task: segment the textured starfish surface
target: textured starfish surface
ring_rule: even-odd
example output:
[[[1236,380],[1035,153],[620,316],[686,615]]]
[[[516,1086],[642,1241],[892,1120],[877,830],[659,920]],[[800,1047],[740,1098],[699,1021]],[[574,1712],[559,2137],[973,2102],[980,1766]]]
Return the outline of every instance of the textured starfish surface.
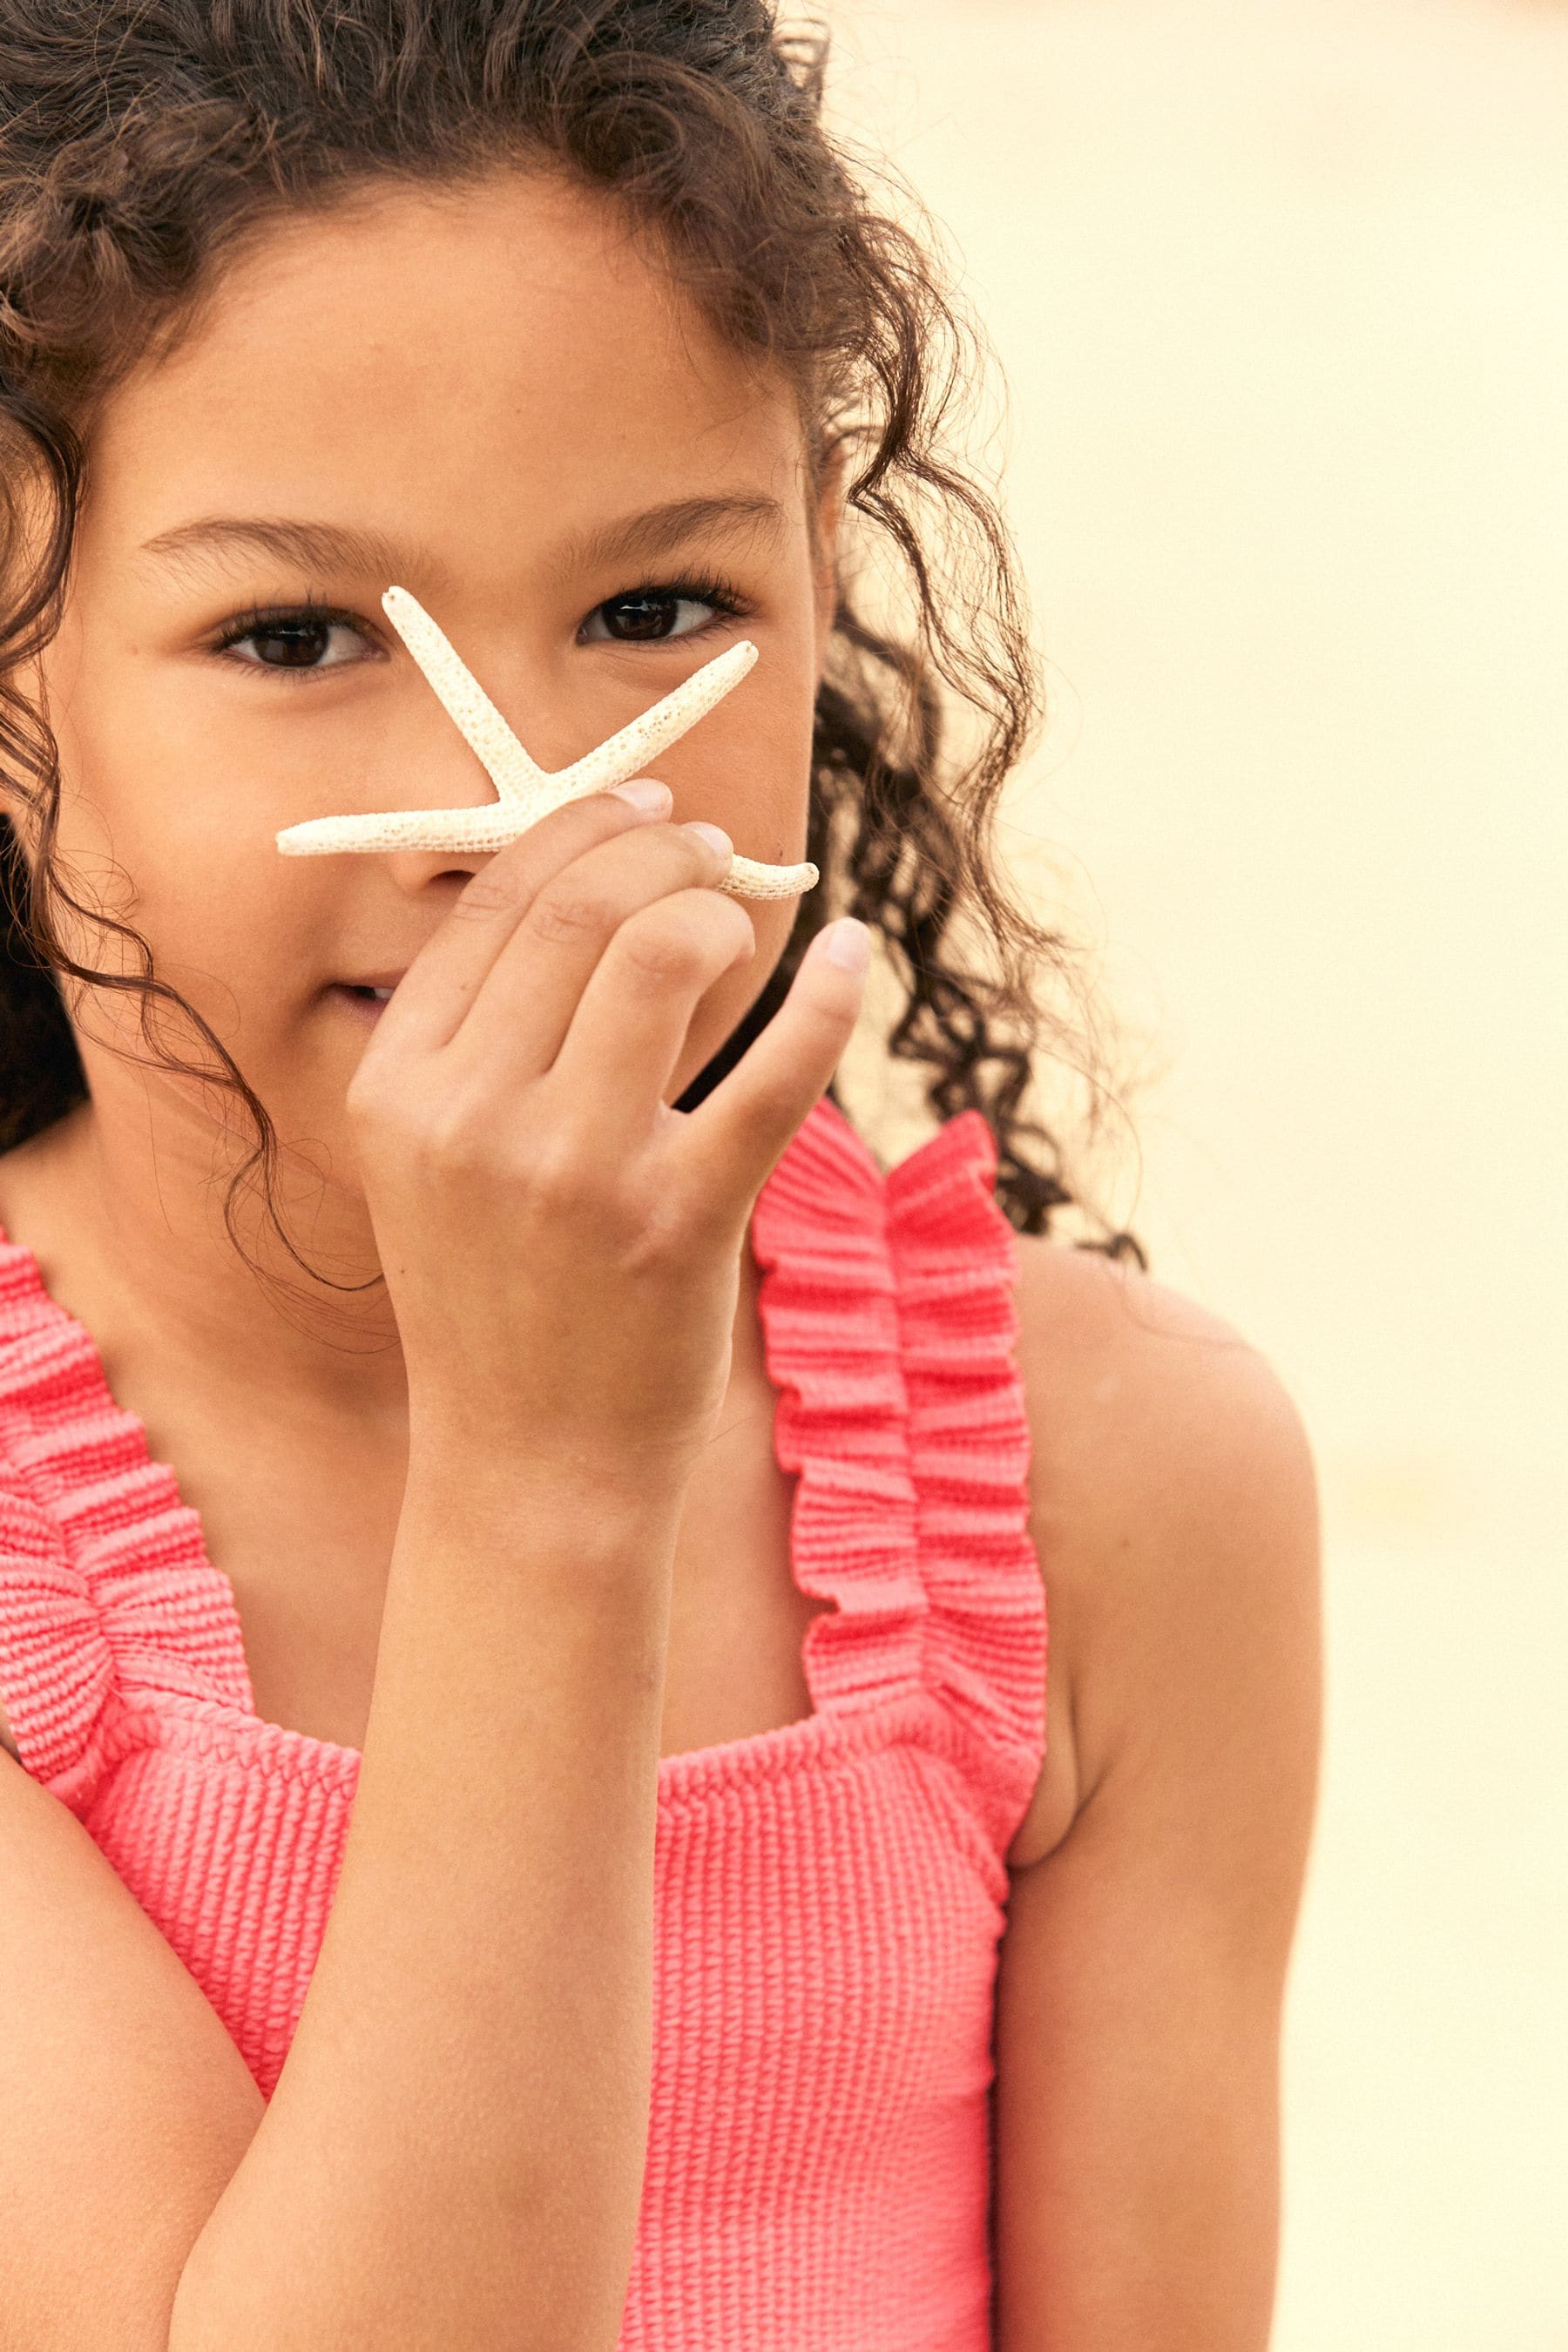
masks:
[[[496,788],[498,802],[479,807],[375,813],[307,820],[277,834],[277,848],[286,856],[412,849],[495,850],[516,838],[556,806],[630,780],[685,733],[740,682],[759,657],[755,644],[742,640],[706,664],[655,705],[570,766],[550,773],[538,767],[431,617],[407,591],[393,585],[381,599],[388,618]],[[820,880],[814,863],[779,866],[736,856],[717,887],[739,898],[784,898],[801,895]]]

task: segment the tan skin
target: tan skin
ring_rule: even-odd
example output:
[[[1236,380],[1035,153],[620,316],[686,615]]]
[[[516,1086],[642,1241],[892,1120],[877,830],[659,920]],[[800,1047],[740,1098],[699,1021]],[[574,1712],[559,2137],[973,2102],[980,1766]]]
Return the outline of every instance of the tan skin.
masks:
[[[566,764],[742,635],[763,656],[746,682],[657,764],[674,798],[670,824],[561,813],[548,863],[609,847],[622,889],[700,895],[734,954],[701,993],[661,1097],[672,1104],[753,1002],[784,947],[794,904],[720,900],[679,822],[716,822],[744,855],[780,864],[804,856],[812,704],[827,642],[841,480],[820,486],[814,553],[799,423],[785,392],[720,344],[601,204],[542,181],[508,176],[436,202],[393,193],[279,229],[233,264],[184,344],[116,392],[94,432],[92,480],[65,628],[46,666],[65,774],[61,844],[83,897],[100,887],[237,1055],[286,1146],[279,1203],[303,1255],[347,1282],[375,1273],[378,1229],[347,1091],[375,1031],[323,984],[412,964],[488,857],[432,852],[284,860],[274,833],[312,814],[489,801],[491,790],[379,614],[379,591],[395,577],[434,612],[547,770]],[[1035,1797],[1008,1854],[1016,1874],[997,1990],[996,2338],[1004,2352],[1265,2352],[1277,2252],[1279,2015],[1315,1802],[1320,1703],[1316,1493],[1305,1433],[1275,1374],[1229,1327],[1158,1283],[1047,1241],[1019,1238],[1019,1358],[1033,1441],[1031,1520],[1051,1622],[1049,1745]],[[218,1211],[231,1160],[194,1089],[116,1059],[106,1040],[136,1040],[125,1001],[73,1007],[92,1101],[0,1161],[0,1224],[37,1252],[50,1292],[93,1333],[115,1398],[141,1417],[235,1589],[261,1716],[357,1748],[410,1446],[411,1368],[390,1286],[353,1298],[310,1285],[255,1220],[247,1245],[332,1309],[280,1311],[231,1253]],[[732,1253],[731,1352],[685,1485],[673,1580],[662,1753],[742,1738],[809,1713],[800,1641],[815,1609],[789,1572],[791,1482],[777,1466],[753,1260]],[[568,541],[672,500],[720,494],[777,503],[777,520],[701,524],[647,558],[569,552]],[[302,520],[386,541],[305,562],[234,540],[160,558],[147,542],[209,517]],[[745,604],[737,617],[686,603],[664,641],[616,642],[616,598],[716,565]],[[305,675],[263,667],[277,640],[216,650],[226,623],[307,598],[344,610]]]

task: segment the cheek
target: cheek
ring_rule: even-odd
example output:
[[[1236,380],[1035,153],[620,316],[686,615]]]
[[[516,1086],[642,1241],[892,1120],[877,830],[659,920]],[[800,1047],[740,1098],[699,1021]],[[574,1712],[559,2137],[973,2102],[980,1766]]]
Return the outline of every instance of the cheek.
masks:
[[[701,817],[725,825],[741,853],[767,863],[795,863],[803,856],[809,802],[816,681],[808,646],[773,635],[763,645],[762,656],[727,702],[689,737],[693,782],[685,787],[674,772],[674,760],[653,763],[675,790],[678,818]],[[795,902],[746,901],[758,925],[760,950],[767,917],[782,915],[781,948],[792,919]],[[704,744],[704,730],[714,729]]]
[[[106,633],[89,639],[82,659],[66,668],[63,691],[50,693],[61,771],[61,837],[70,831],[126,866],[139,892],[150,890],[160,866],[199,873],[222,868],[234,856],[228,835],[244,803],[243,780],[237,778],[232,730],[222,741],[169,676],[168,668]]]
[[[78,690],[57,718],[62,781],[58,851],[82,875],[74,895],[142,935],[153,953],[154,974],[180,992],[229,1048],[279,1031],[303,1005],[319,973],[329,875],[307,873],[278,854],[274,834],[294,813],[279,806],[279,760],[275,740],[260,743],[254,725],[151,685],[151,665],[93,666],[91,692]],[[132,943],[71,917],[77,960],[100,970],[136,974],[142,962]],[[135,1000],[121,994],[110,1007],[100,991],[88,1017],[96,1025],[135,1024]],[[174,1013],[181,1052],[205,1060],[211,1050]],[[311,793],[292,755],[286,763],[289,793]],[[307,758],[314,766],[322,747],[311,740]],[[331,774],[342,779],[342,762],[330,761]],[[303,730],[296,751],[307,756]]]
[[[178,992],[231,1052],[282,1034],[300,1013],[316,969],[306,928],[268,876],[211,861],[205,866],[186,863],[168,843],[144,837],[117,846],[117,862],[132,885],[104,902],[105,911],[144,941],[153,957],[153,976]],[[132,943],[100,925],[89,933],[83,963],[140,978],[143,961]],[[153,1016],[180,1055],[206,1063],[212,1050],[174,1007],[155,1008]],[[109,1016],[136,1034],[137,996],[126,992],[98,992],[97,1024]]]
[[[139,707],[133,692],[114,714],[79,697],[68,714],[56,714],[61,761],[61,799],[55,862],[81,904],[139,934],[153,953],[154,976],[178,990],[228,1045],[237,1034],[253,1035],[286,1013],[310,964],[311,899],[284,870],[268,829],[231,823],[232,780],[162,709]],[[56,917],[76,960],[97,970],[136,976],[143,966],[133,942],[57,903]],[[133,1042],[139,1034],[136,997],[121,992],[97,992],[86,1018],[100,1034],[108,1023]],[[211,1050],[181,1022],[182,1053],[205,1058]]]

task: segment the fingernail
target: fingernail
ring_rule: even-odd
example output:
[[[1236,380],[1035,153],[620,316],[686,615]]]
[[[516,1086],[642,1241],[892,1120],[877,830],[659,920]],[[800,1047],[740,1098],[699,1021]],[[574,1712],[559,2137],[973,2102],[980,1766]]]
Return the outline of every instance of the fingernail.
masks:
[[[826,961],[853,974],[864,974],[868,968],[870,943],[868,928],[856,918],[845,917],[831,924],[823,935],[822,953]]]
[[[660,814],[668,811],[672,802],[671,789],[666,784],[652,779],[637,779],[610,789],[614,795],[622,799],[639,810],[650,814]]]
[[[702,821],[689,821],[683,829],[694,834],[710,845],[721,858],[728,859],[732,856],[732,843],[731,837],[720,826]]]

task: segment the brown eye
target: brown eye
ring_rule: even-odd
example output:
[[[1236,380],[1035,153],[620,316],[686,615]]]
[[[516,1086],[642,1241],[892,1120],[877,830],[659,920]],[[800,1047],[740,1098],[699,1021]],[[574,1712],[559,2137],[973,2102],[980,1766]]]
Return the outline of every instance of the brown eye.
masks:
[[[247,667],[300,673],[340,667],[365,656],[366,640],[359,628],[331,614],[304,610],[254,616],[233,626],[216,650]]]
[[[310,667],[320,663],[327,653],[332,632],[331,624],[289,625],[253,633],[248,642],[255,646],[257,658],[269,667]]]
[[[595,617],[605,616],[608,634],[621,642],[637,642],[661,639],[676,634],[689,634],[689,630],[676,630],[676,619],[682,606],[702,612],[701,603],[667,593],[638,592],[607,601],[597,608]]]
[[[604,601],[592,613],[579,633],[580,642],[649,643],[705,633],[723,619],[744,616],[752,608],[720,577],[698,571],[663,583],[647,583]]]

